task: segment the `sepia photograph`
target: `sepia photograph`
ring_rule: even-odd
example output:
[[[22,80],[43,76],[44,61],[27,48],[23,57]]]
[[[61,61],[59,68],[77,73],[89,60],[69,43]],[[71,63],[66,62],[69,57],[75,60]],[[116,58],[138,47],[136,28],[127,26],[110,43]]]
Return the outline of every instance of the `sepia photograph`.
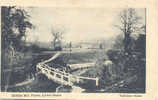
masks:
[[[146,8],[107,8],[73,7],[75,8],[67,7],[34,7],[12,6],[1,6],[1,92],[32,92],[73,93],[146,93]]]

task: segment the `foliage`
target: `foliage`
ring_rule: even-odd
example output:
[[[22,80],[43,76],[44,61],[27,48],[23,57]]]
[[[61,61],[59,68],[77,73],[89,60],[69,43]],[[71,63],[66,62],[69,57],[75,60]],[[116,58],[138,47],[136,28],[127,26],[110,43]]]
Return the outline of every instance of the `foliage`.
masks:
[[[146,91],[145,90],[145,66],[146,60],[145,62],[146,56],[145,58],[146,42],[146,35],[144,34],[139,34],[139,35],[136,40],[132,38],[131,37],[132,43],[129,44],[130,48],[131,46],[130,54],[124,53],[122,50],[116,49],[109,50],[107,53],[109,59],[113,62],[114,68],[117,74],[115,75],[119,76],[118,79],[122,79],[126,78],[131,77],[134,75],[136,75],[137,79],[135,83],[134,81],[128,84],[132,84],[127,86],[126,88],[128,91],[131,87],[139,89],[142,92]],[[124,88],[125,90],[125,87]]]
[[[124,49],[123,40],[123,36],[124,35],[120,34],[118,35],[117,35],[114,41],[115,41],[113,45],[112,46],[113,49],[118,49],[123,51]]]
[[[3,41],[2,46],[2,48],[8,48],[6,47],[12,45],[16,50],[20,50],[20,47],[23,43],[22,39],[26,38],[25,37],[25,33],[27,28],[32,28],[32,24],[29,22],[28,18],[29,16],[26,11],[20,8],[14,7],[2,7],[2,40],[3,38],[2,43]]]
[[[24,54],[18,52],[23,50],[25,42],[25,41],[22,39],[26,37],[25,33],[27,28],[31,28],[34,26],[28,21],[29,16],[26,11],[20,8],[14,7],[15,6],[11,7],[10,6],[8,7],[2,7],[2,38],[2,54],[4,55],[2,59],[4,63],[6,63],[12,65],[19,62],[22,55],[23,56]]]

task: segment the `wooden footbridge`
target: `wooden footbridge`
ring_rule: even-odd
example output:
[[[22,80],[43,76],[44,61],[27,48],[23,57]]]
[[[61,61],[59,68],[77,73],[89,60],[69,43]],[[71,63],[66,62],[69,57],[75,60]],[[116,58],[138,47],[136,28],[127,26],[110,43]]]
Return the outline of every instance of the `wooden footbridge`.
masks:
[[[45,63],[51,60],[53,60],[59,55],[61,54],[57,53],[57,54],[53,56],[55,57],[50,58],[50,59],[43,62],[37,64],[36,68],[38,69],[36,70],[48,77],[48,79],[52,80],[60,84],[67,85],[71,86],[76,84],[77,82],[77,84],[85,82],[83,81],[85,80],[90,80],[94,81],[96,86],[98,86],[98,83],[99,79],[97,77],[95,78],[86,77],[73,75],[69,73],[64,72],[66,71],[61,71],[52,67],[51,67],[46,64]],[[90,66],[93,64],[88,64]],[[84,68],[85,66],[86,64],[84,64]],[[80,66],[82,65],[77,65]]]

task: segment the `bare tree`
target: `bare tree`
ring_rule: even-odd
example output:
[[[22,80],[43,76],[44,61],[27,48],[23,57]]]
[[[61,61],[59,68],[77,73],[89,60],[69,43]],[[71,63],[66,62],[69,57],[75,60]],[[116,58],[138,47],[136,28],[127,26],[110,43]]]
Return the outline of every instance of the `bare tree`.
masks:
[[[138,16],[135,9],[129,8],[124,10],[120,13],[119,17],[120,21],[120,25],[116,25],[117,28],[118,26],[119,30],[121,30],[124,35],[123,43],[124,47],[125,54],[126,53],[130,53],[130,47],[129,45],[131,41],[131,39],[130,35],[135,32],[135,33],[139,31],[141,29],[140,27],[142,26],[140,20],[141,22],[141,17]]]
[[[52,28],[51,31],[53,37],[53,41],[52,41],[54,49],[58,48],[57,47],[61,48],[62,42],[64,31],[64,29],[56,29]]]

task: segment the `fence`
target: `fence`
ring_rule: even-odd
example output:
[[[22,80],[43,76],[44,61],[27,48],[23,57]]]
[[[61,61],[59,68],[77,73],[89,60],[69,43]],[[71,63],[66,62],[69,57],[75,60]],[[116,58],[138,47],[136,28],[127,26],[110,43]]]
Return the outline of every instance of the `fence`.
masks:
[[[38,70],[42,72],[40,73],[42,73],[48,77],[48,78],[57,82],[61,84],[68,85],[72,86],[74,83],[79,83],[81,79],[92,80],[96,81],[96,86],[98,86],[98,83],[99,79],[97,78],[93,78],[78,76],[67,73],[63,71],[61,71],[57,69],[50,67],[46,64],[42,63],[40,63],[36,65],[37,69]]]

